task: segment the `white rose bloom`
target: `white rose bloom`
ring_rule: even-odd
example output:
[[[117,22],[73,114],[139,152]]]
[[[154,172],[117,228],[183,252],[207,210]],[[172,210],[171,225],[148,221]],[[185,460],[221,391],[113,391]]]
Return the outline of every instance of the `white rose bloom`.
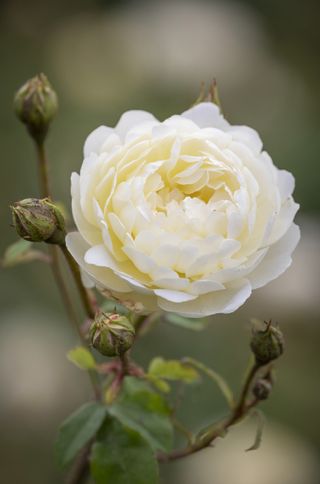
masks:
[[[146,312],[159,309],[191,317],[198,317],[233,312],[246,301],[253,289],[261,287],[284,272],[291,264],[291,255],[299,240],[299,228],[292,222],[298,208],[291,195],[294,188],[294,178],[289,172],[277,169],[268,154],[262,150],[262,143],[257,132],[247,126],[232,126],[221,115],[217,106],[212,103],[201,103],[181,114],[160,122],[150,113],[142,111],[129,111],[123,114],[115,128],[101,126],[89,135],[84,145],[84,160],[79,174],[72,174],[72,209],[78,231],[67,235],[67,247],[86,275],[85,280],[111,292],[116,298],[141,303]]]

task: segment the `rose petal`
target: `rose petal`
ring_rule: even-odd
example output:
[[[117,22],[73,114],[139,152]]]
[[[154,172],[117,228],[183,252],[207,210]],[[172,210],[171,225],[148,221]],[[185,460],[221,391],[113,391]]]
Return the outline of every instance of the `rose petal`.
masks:
[[[297,225],[293,224],[282,238],[272,246],[269,248],[268,252],[261,263],[258,266],[248,277],[253,289],[261,287],[279,276],[290,266],[292,261],[291,256],[299,241],[300,237],[300,230]]]
[[[84,157],[86,157],[93,153],[99,154],[102,146],[107,141],[108,137],[114,133],[114,129],[106,126],[100,126],[90,133],[85,142],[83,150]]]
[[[193,300],[197,298],[197,295],[194,295],[186,293],[185,292],[166,289],[157,289],[153,291],[156,295],[168,301],[171,301],[175,303],[180,303]]]
[[[146,111],[140,110],[132,110],[124,113],[120,118],[115,128],[114,127],[115,131],[119,136],[122,141],[124,141],[126,136],[130,129],[135,127],[140,124],[150,121],[157,121],[155,117],[150,113]]]
[[[86,263],[84,259],[86,252],[90,247],[78,232],[73,232],[66,235],[66,244],[69,251],[81,268],[92,277],[98,285],[103,285],[111,290],[119,292],[129,292],[131,287],[111,270],[106,268],[100,268]]]
[[[205,317],[211,315],[222,313],[229,313],[235,311],[239,307],[247,300],[251,293],[251,286],[247,279],[242,279],[232,283],[224,290],[218,291],[200,296],[195,300],[182,303],[178,303],[170,302],[162,298],[158,298],[158,303],[161,308],[166,311],[175,312],[183,316],[194,318]]]
[[[225,120],[223,116],[221,115],[219,107],[213,103],[209,102],[204,102],[196,105],[188,110],[183,112],[181,116],[191,120],[201,128],[213,127],[225,130],[229,127],[229,123]]]
[[[232,126],[227,130],[232,136],[234,140],[239,141],[245,145],[251,148],[255,154],[259,154],[261,152],[263,145],[260,137],[258,133],[253,129],[247,126]]]
[[[78,229],[89,244],[96,244],[101,242],[101,234],[98,227],[95,226],[88,222],[88,220],[84,216],[80,204],[80,189],[79,182],[80,176],[76,173],[72,173],[71,180],[72,211],[74,220]]]

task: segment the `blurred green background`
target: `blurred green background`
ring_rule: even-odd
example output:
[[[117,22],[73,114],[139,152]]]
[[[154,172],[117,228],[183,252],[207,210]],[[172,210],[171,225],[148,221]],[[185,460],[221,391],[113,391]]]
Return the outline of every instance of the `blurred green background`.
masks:
[[[297,181],[295,197],[301,205],[298,221],[302,230],[302,238],[289,271],[277,281],[256,292],[236,314],[216,317],[205,332],[195,333],[162,324],[142,340],[134,353],[143,364],[156,354],[172,357],[188,355],[202,359],[226,376],[237,389],[247,359],[251,317],[278,320],[286,335],[287,350],[278,367],[277,381],[271,400],[263,405],[268,418],[263,446],[256,452],[244,453],[254,439],[254,421],[246,423],[213,448],[180,464],[165,466],[162,472],[162,483],[170,484],[318,484],[320,480],[319,450],[320,446],[320,400],[319,377],[320,355],[319,297],[320,277],[319,239],[320,232],[319,211],[320,94],[319,90],[320,6],[318,1],[277,0],[191,1],[49,0],[3,0],[0,5],[1,107],[0,114],[1,160],[1,254],[16,237],[10,226],[9,204],[18,199],[38,195],[36,168],[32,144],[12,112],[12,94],[25,80],[42,71],[48,75],[59,95],[60,112],[52,127],[48,144],[55,197],[69,206],[69,181],[71,171],[78,170],[82,161],[82,145],[87,134],[100,124],[113,125],[125,109],[136,108],[150,110],[161,119],[186,109],[197,96],[201,82],[217,78],[225,114],[232,123],[253,125],[259,132],[276,164],[293,172]],[[58,423],[91,394],[86,377],[66,360],[65,353],[77,340],[68,324],[48,268],[38,263],[1,271],[0,377],[1,381],[0,420],[0,482],[6,484],[49,484],[64,482],[53,461],[52,446]],[[186,393],[180,416],[192,428],[196,429],[205,424],[212,415],[221,415],[224,410],[222,398],[210,382],[205,381]]]

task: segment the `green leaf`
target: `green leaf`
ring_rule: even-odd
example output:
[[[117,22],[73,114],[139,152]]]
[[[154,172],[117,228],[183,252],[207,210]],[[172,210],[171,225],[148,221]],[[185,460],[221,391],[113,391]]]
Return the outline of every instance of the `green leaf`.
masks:
[[[158,484],[158,467],[156,459],[150,446],[142,436],[136,431],[121,424],[113,419],[108,419],[101,430],[98,435],[98,440],[93,446],[91,457],[91,472],[96,484]]]
[[[102,311],[108,313],[112,312],[116,312],[119,314],[127,315],[131,312],[126,307],[119,303],[115,301],[111,300],[108,300],[104,301],[101,307]]]
[[[167,451],[171,450],[173,438],[173,428],[169,417],[170,413],[169,407],[162,396],[153,390],[146,382],[133,377],[125,377],[124,384],[121,393],[113,405],[109,408],[109,412],[123,424],[134,430],[138,431],[149,443],[153,449],[158,450]]]
[[[101,426],[107,414],[107,407],[97,402],[90,402],[81,407],[64,421],[61,425],[55,445],[55,451],[58,462],[61,467],[66,467],[83,447],[92,439]]]
[[[178,380],[182,381],[186,383],[192,383],[196,381],[199,377],[199,373],[191,366],[183,363],[177,360],[165,360],[161,357],[155,357],[151,362],[149,366],[148,372],[151,376],[163,379],[172,380]]]
[[[202,363],[192,358],[184,358],[183,361],[188,364],[193,366],[205,374],[216,383],[226,400],[230,408],[233,408],[235,404],[234,396],[232,391],[227,383],[221,375],[212,369],[208,367]]]
[[[202,318],[200,319],[192,318],[188,318],[178,315],[174,313],[166,313],[165,317],[165,321],[184,328],[196,331],[200,331],[206,328],[207,324],[207,320]]]
[[[149,382],[156,388],[160,391],[164,393],[169,393],[171,389],[169,384],[164,380],[153,375],[149,374],[147,374],[146,377]]]
[[[262,412],[256,409],[252,414],[252,415],[256,415],[258,419],[257,426],[256,434],[254,442],[247,450],[246,448],[246,452],[256,450],[260,447],[262,440],[263,430],[265,422],[265,418]]]
[[[27,241],[23,239],[20,239],[12,244],[6,249],[3,260],[3,264],[4,266],[8,266],[13,265],[19,262],[19,261],[29,250],[32,246],[32,242]]]
[[[19,264],[24,263],[30,262],[36,260],[40,260],[44,262],[49,262],[50,260],[48,256],[44,253],[40,251],[35,250],[31,250],[32,245],[33,246],[32,242],[20,239],[8,247],[5,252],[3,258],[1,262],[2,266],[6,268],[14,266]]]
[[[92,370],[96,369],[96,363],[93,356],[87,348],[80,346],[70,350],[67,354],[67,358],[73,363],[81,369],[86,370]]]

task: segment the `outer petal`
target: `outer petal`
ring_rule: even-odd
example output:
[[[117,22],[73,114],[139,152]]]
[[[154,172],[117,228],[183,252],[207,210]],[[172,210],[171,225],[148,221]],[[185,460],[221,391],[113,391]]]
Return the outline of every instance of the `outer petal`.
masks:
[[[123,142],[125,139],[127,134],[131,129],[136,127],[140,124],[152,121],[157,121],[157,119],[150,113],[146,111],[140,110],[131,110],[124,113],[121,117],[115,128],[115,132],[119,135],[120,138]]]
[[[232,134],[233,139],[242,143],[247,146],[249,146],[254,153],[258,154],[261,152],[263,145],[260,137],[258,133],[253,129],[247,126],[231,126],[228,132]]]
[[[276,243],[270,247],[268,252],[258,267],[248,277],[253,289],[261,287],[279,276],[290,266],[292,261],[291,256],[299,241],[300,237],[300,228],[295,224],[292,225],[285,235]]]
[[[96,244],[100,243],[102,238],[101,231],[96,227],[89,223],[83,214],[80,204],[80,176],[76,173],[72,173],[71,180],[72,211],[74,220],[76,224],[78,229],[82,235],[89,244]]]
[[[276,216],[275,222],[270,235],[268,239],[268,245],[272,245],[282,238],[288,230],[291,225],[296,214],[299,208],[299,204],[295,203],[291,197],[286,200],[283,204],[277,217]]]
[[[159,296],[163,299],[173,302],[178,303],[189,301],[196,299],[198,297],[195,295],[189,294],[185,292],[167,289],[157,289],[153,292],[158,296]]]
[[[134,275],[130,274],[130,266],[128,269],[128,264],[124,264],[113,259],[112,255],[111,255],[103,245],[97,245],[88,249],[84,255],[84,260],[90,267],[94,266],[112,270],[117,276],[127,284],[131,291],[133,290],[139,293],[146,294],[151,294],[152,290],[147,288],[145,284],[135,278]]]
[[[226,289],[199,296],[196,300],[178,303],[171,302],[161,298],[158,298],[159,307],[166,311],[174,312],[186,317],[195,318],[208,316],[220,313],[229,313],[234,311],[240,307],[247,299],[251,293],[251,287],[249,281],[246,279],[243,279],[230,283]]]
[[[284,200],[292,195],[295,185],[295,180],[292,174],[289,172],[285,170],[278,170],[278,183],[281,199],[282,200]]]
[[[83,152],[85,157],[89,156],[92,152],[98,154],[100,153],[100,149],[103,145],[109,136],[114,133],[114,129],[106,126],[102,125],[90,133],[85,142]]]
[[[210,127],[218,128],[222,130],[227,130],[230,126],[228,122],[224,118],[220,112],[219,107],[213,103],[209,102],[204,102],[197,105],[182,113],[181,117],[182,116],[191,120],[201,128],[205,128]]]
[[[101,285],[108,288],[112,291],[116,291],[121,293],[126,292],[130,292],[130,286],[124,281],[116,275],[114,274],[112,270],[106,268],[102,268],[87,264],[84,260],[85,253],[90,247],[82,237],[79,232],[73,232],[66,235],[66,244],[69,251],[84,272],[85,272],[94,279],[97,285]]]

